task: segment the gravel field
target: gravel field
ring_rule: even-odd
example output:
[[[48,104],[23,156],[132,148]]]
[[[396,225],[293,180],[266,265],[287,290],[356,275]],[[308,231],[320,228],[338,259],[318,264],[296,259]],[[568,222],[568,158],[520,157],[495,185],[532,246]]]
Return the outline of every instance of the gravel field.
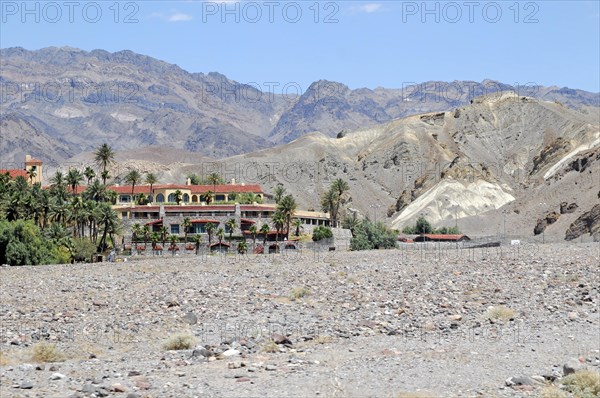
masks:
[[[600,360],[599,271],[600,245],[596,244],[566,244],[466,250],[408,247],[402,250],[359,252],[309,252],[286,255],[139,257],[116,263],[0,268],[0,351],[0,397],[12,397],[380,397],[500,397],[543,396],[552,379],[558,387],[563,374],[583,367],[598,370]],[[182,350],[167,350],[177,342]]]

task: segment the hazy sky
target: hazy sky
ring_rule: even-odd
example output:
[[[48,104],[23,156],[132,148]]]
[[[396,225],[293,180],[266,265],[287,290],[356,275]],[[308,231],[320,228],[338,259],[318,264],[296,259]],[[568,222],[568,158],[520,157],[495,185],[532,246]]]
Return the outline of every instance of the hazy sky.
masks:
[[[418,2],[404,1],[363,2],[359,1],[239,1],[143,1],[131,2],[101,1],[93,2],[83,1],[29,2],[0,0],[0,48],[19,46],[34,50],[50,46],[70,46],[86,50],[101,49],[116,51],[127,49],[176,64],[191,72],[220,72],[239,82],[263,85],[296,83],[305,90],[312,81],[327,79],[342,82],[353,88],[400,87],[409,82],[495,79],[506,83],[568,86],[596,92],[600,91],[600,6],[598,1],[497,1]]]

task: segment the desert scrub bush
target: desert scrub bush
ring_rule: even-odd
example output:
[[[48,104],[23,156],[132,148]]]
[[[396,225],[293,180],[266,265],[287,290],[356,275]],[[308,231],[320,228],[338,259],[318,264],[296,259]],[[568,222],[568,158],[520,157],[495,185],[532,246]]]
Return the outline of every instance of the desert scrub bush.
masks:
[[[191,349],[195,344],[195,338],[188,334],[179,334],[172,337],[164,343],[163,348],[166,350],[180,350]]]
[[[304,297],[309,295],[310,294],[310,290],[308,288],[304,287],[295,287],[290,294],[290,298],[296,300]]]
[[[61,362],[65,360],[65,356],[54,344],[50,344],[45,342],[39,342],[33,346],[33,350],[32,359],[37,362]]]
[[[507,321],[506,320],[514,319],[516,315],[515,311],[505,306],[501,305],[499,306],[492,306],[488,308],[485,314],[486,319]]]
[[[593,370],[583,369],[585,370],[580,370],[563,378],[561,382],[564,384],[569,392],[573,393],[575,398],[596,398],[600,397],[600,373]]]

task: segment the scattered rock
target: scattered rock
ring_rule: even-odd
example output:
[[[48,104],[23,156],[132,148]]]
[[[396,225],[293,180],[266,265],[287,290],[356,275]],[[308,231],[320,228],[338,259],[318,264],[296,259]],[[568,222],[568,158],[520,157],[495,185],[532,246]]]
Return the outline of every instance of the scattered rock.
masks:
[[[566,362],[563,366],[563,374],[566,376],[575,372],[582,369],[583,367],[581,363],[578,359],[570,359],[570,360]]]

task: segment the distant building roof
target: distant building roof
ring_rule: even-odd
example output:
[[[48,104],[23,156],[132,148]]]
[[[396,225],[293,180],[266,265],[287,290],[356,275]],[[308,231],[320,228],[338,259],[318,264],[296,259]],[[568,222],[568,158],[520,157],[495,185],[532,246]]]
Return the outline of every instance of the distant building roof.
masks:
[[[211,244],[210,247],[223,246],[230,247],[230,244],[229,244],[225,242],[218,242]]]
[[[14,179],[15,178],[19,176],[21,176],[25,178],[28,178],[27,171],[26,171],[22,169],[14,169],[6,170],[2,169],[1,171],[0,169],[0,174],[4,174],[8,173],[10,177]]]
[[[416,241],[427,241],[425,240],[434,241],[455,241],[470,240],[469,237],[463,234],[424,234],[419,236],[414,239]]]
[[[263,193],[260,185],[242,185],[238,184],[232,185],[217,185],[214,187],[211,185],[189,185],[167,184],[157,184],[152,186],[153,191],[162,190],[175,190],[188,191],[194,195],[204,194],[208,191],[218,194],[239,193]],[[108,190],[114,191],[120,194],[131,194],[132,190],[130,185],[122,185],[118,186],[107,186]],[[133,191],[135,195],[143,193],[147,195],[151,194],[150,185],[136,185]],[[86,186],[78,186],[78,193],[85,190]]]
[[[193,224],[210,223],[220,224],[220,222],[219,220],[209,219],[198,219],[196,220],[192,220],[191,223]]]
[[[41,165],[44,163],[41,160],[33,158],[31,158],[25,161],[26,166],[27,165]]]

